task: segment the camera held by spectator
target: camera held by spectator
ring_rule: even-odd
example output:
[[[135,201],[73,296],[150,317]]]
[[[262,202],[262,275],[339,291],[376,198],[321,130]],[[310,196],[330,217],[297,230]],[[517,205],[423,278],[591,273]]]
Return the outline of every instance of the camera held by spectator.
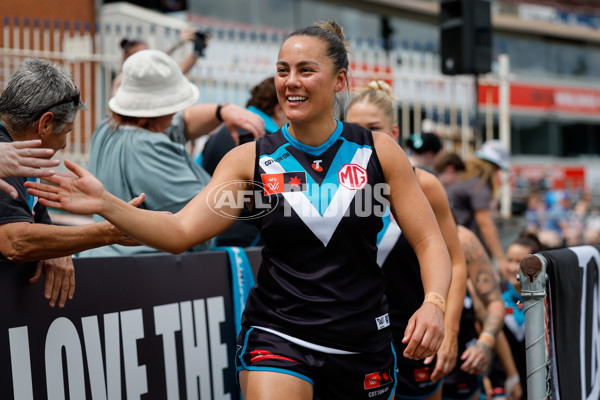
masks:
[[[195,32],[194,51],[196,57],[202,57],[204,56],[204,52],[207,46],[208,40],[209,38],[210,40],[211,35],[209,31],[200,31],[200,30]]]

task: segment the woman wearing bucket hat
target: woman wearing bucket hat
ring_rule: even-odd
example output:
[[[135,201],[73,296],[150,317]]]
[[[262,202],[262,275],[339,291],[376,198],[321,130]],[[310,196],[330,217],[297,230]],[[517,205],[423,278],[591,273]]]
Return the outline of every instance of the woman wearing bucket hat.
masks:
[[[195,139],[217,127],[223,120],[232,133],[242,128],[258,135],[264,131],[262,119],[249,111],[232,104],[220,106],[208,104],[195,105],[199,95],[197,87],[186,79],[173,59],[164,53],[156,50],[142,50],[130,56],[124,63],[122,84],[108,105],[113,114],[99,123],[92,138],[89,168],[111,193],[122,199],[128,199],[130,193],[146,193],[145,209],[177,213],[210,181],[210,176],[194,162],[184,146],[186,141]],[[158,251],[147,246],[132,248],[112,245],[84,252],[81,256],[95,256],[126,255]],[[192,250],[207,250],[213,242],[209,241],[195,246]],[[101,216],[94,216],[95,220],[102,220]]]
[[[509,166],[509,151],[499,140],[488,140],[474,153],[474,157],[465,162],[465,170],[459,177],[457,181],[447,187],[448,196],[453,206],[454,215],[457,223],[477,232],[483,241],[487,249],[496,260],[499,266],[508,263],[501,244],[495,224],[492,218],[491,201],[498,191],[496,173],[500,168],[508,172]]]

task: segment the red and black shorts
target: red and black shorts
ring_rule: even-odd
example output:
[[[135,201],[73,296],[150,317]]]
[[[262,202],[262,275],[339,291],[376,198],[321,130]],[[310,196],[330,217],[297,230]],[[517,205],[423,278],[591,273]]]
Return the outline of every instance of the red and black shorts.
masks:
[[[312,384],[315,398],[330,399],[357,399],[374,400],[391,399],[396,386],[395,374],[396,358],[392,345],[377,353],[339,354],[330,354],[310,349],[296,344],[269,332],[254,328],[247,329],[243,328],[237,340],[236,366],[238,373],[243,370],[258,371],[270,371],[292,375]]]

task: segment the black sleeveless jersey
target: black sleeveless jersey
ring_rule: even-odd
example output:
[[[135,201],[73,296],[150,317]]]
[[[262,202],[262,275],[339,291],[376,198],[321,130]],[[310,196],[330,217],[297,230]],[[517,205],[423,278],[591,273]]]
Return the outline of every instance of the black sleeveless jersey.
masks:
[[[423,304],[424,294],[419,262],[417,256],[388,210],[383,219],[384,226],[378,235],[378,249],[377,260],[385,275],[386,289],[386,294],[389,304],[389,312],[392,325],[393,336],[398,340],[403,337],[408,321],[413,314]]]
[[[318,147],[305,146],[290,135],[286,126],[277,132],[263,137],[257,141],[257,156],[255,173],[255,205],[270,210],[261,219],[261,235],[265,243],[256,285],[250,292],[242,320],[244,325],[268,328],[319,345],[355,352],[378,351],[389,345],[391,339],[387,303],[384,293],[383,275],[376,262],[376,237],[382,226],[382,217],[387,205],[383,172],[374,148],[372,133],[364,128],[338,121],[336,130],[324,144]]]

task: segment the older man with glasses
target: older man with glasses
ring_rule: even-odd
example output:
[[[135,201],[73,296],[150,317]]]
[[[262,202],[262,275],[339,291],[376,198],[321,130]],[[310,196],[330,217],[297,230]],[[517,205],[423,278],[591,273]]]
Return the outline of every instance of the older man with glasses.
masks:
[[[63,307],[67,299],[72,299],[75,287],[75,275],[71,255],[84,250],[108,244],[138,245],[108,222],[75,227],[53,226],[46,207],[37,202],[37,198],[27,194],[24,183],[44,174],[33,173],[30,177],[6,177],[3,182],[10,185],[13,189],[0,191],[0,261],[10,260],[16,262],[38,262],[30,282],[35,283],[45,274],[44,295],[51,307]],[[46,60],[32,58],[25,60],[9,80],[5,89],[0,95],[0,143],[11,143],[19,149],[18,143],[31,144],[33,139],[41,142],[40,148],[51,149],[46,151],[48,159],[57,151],[66,147],[67,135],[71,130],[78,110],[87,108],[80,98],[79,89],[75,86],[67,69]],[[134,206],[142,202],[143,196],[132,200]],[[36,163],[40,166],[47,166],[42,163]]]

